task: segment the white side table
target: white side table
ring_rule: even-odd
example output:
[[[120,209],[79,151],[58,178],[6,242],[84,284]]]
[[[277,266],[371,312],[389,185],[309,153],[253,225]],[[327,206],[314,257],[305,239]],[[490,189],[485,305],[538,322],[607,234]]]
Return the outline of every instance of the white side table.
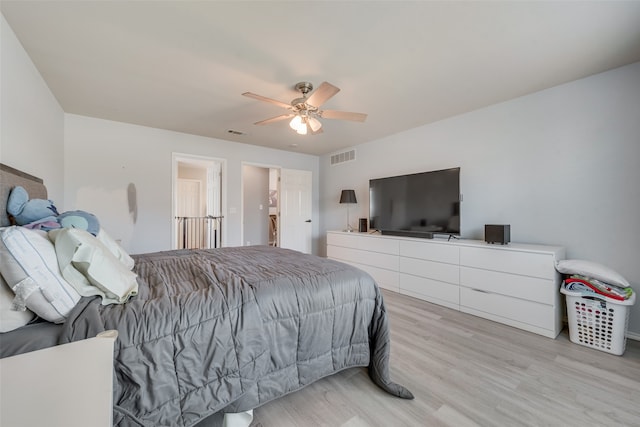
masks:
[[[0,359],[0,426],[25,426],[74,427],[99,426],[110,427],[112,424],[113,350],[118,331],[105,331],[96,337],[2,359]]]

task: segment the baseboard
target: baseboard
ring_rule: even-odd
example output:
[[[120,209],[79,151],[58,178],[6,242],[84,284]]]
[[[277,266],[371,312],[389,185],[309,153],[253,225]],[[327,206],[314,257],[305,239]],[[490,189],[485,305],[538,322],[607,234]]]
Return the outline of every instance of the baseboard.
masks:
[[[635,341],[640,341],[640,334],[634,333],[627,331],[626,336],[628,339],[637,340]]]

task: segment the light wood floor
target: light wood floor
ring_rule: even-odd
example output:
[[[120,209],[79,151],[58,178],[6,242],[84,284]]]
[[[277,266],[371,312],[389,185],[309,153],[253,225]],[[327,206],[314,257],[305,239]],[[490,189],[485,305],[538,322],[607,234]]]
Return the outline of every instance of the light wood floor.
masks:
[[[415,394],[415,400],[409,401],[396,398],[381,391],[369,380],[366,369],[351,369],[319,381],[299,391],[255,409],[252,427],[303,427],[437,426],[640,426],[640,342],[628,339],[626,353],[622,357],[570,343],[566,329],[554,340],[384,290],[385,302],[390,319],[392,333],[391,378],[410,389]]]

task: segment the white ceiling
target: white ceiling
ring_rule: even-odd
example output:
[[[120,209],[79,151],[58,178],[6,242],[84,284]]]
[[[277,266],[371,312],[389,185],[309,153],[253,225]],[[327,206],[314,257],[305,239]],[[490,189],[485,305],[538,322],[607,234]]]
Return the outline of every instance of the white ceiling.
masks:
[[[1,10],[65,112],[312,154],[328,153],[631,63],[640,60],[640,1],[619,2],[613,1],[509,1],[442,1],[251,1],[1,1]],[[368,113],[367,122],[360,123],[323,119],[324,134],[299,136],[289,128],[286,121],[257,127],[252,123],[287,112],[277,106],[240,96],[247,91],[286,102],[300,95],[292,88],[298,81],[329,82],[343,89],[322,108]],[[230,129],[245,133],[241,137],[227,133]]]

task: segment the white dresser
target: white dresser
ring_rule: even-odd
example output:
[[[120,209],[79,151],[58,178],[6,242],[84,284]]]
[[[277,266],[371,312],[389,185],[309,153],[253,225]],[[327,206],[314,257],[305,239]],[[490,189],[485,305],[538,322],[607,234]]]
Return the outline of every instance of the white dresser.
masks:
[[[438,304],[549,337],[556,338],[562,327],[562,307],[559,290],[561,279],[555,268],[555,262],[565,256],[564,248],[555,246],[520,244],[494,245],[472,240],[423,239],[364,233],[331,232],[327,233],[327,257],[353,265],[366,271],[376,280],[380,287]]]

